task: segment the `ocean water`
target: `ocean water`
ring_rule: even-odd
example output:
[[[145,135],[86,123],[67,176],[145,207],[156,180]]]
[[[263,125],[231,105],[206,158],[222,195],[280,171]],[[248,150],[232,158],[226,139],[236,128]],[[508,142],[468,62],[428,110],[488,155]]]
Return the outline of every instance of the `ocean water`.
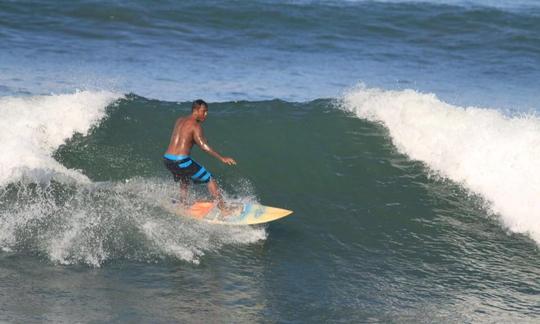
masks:
[[[534,323],[540,321],[540,171],[540,5],[535,1],[255,1],[132,1],[52,1],[0,2],[0,177],[0,322],[134,322],[315,323],[402,322],[420,323],[505,322]],[[237,167],[227,167],[195,148],[193,155],[215,175],[228,199],[259,202],[296,211],[289,217],[263,226],[245,227],[216,226],[179,218],[161,208],[159,201],[177,194],[178,188],[160,161],[176,117],[190,113],[190,101],[201,97],[211,103],[204,132],[214,148],[238,161]],[[207,195],[204,186],[191,189],[199,198]]]

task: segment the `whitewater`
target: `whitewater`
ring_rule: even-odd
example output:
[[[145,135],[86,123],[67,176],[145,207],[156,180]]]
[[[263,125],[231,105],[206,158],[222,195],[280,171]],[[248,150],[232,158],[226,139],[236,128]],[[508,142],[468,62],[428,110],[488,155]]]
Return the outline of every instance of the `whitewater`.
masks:
[[[361,86],[344,94],[341,103],[342,109],[349,111],[358,117],[381,123],[387,127],[392,140],[397,149],[412,158],[424,162],[428,167],[439,175],[450,179],[461,184],[473,193],[482,196],[486,201],[486,207],[494,214],[499,215],[502,222],[512,232],[528,234],[540,245],[540,172],[537,167],[540,160],[540,119],[534,115],[526,115],[509,117],[494,109],[473,107],[459,107],[440,101],[435,94],[421,93],[413,90],[391,91]]]
[[[123,96],[112,92],[104,91],[93,92],[89,91],[78,91],[71,94],[64,94],[20,97],[0,96],[0,145],[4,151],[9,153],[0,155],[0,186],[17,181],[24,175],[29,175],[34,180],[49,178],[54,173],[61,174],[79,181],[89,181],[82,173],[75,170],[69,170],[53,159],[52,154],[59,146],[76,133],[84,135],[105,116],[105,108],[110,104]]]

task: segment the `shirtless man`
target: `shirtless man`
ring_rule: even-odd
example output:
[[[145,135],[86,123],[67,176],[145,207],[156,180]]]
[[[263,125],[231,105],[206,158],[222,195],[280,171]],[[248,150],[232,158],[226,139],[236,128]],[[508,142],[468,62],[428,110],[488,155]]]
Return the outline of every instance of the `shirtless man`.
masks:
[[[236,161],[232,158],[228,157],[224,157],[210,147],[203,134],[202,123],[206,120],[208,112],[208,107],[207,103],[200,99],[193,102],[191,115],[178,118],[175,124],[174,128],[168,148],[164,155],[164,163],[167,168],[173,174],[175,183],[180,181],[180,200],[182,204],[186,204],[187,200],[188,186],[190,181],[197,183],[207,183],[209,191],[217,202],[220,209],[225,209],[225,205],[221,196],[219,188],[216,182],[208,171],[190,157],[190,153],[194,144],[197,144],[202,150],[218,159],[223,163],[229,165],[236,165]]]

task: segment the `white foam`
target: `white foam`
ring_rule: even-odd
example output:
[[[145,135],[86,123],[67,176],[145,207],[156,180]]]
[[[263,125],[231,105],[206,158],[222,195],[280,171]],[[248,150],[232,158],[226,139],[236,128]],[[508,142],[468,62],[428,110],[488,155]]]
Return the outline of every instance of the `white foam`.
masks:
[[[25,97],[0,97],[0,146],[2,150],[0,157],[0,186],[18,179],[24,175],[38,180],[56,173],[66,175],[80,181],[88,181],[86,177],[80,173],[66,168],[52,158],[52,153],[67,139],[77,132],[84,134],[97,122],[104,116],[106,106],[119,98],[120,94],[104,91],[79,91],[72,94],[67,94]]]
[[[488,201],[493,212],[501,216],[502,222],[513,232],[529,234],[540,245],[540,170],[538,166],[540,162],[540,119],[533,116],[506,117],[497,110],[472,107],[459,107],[442,102],[434,94],[423,94],[412,90],[398,91],[388,91],[361,86],[348,92],[342,99],[342,108],[355,113],[358,117],[383,123],[388,129],[393,142],[398,149],[412,158],[424,162],[433,170],[482,196]]]
[[[160,207],[164,198],[178,191],[178,185],[169,180],[134,178],[127,182],[71,183],[59,186],[47,184],[39,186],[18,181],[14,186],[0,188],[0,251],[28,252],[40,255],[57,264],[86,264],[97,268],[108,261],[119,259],[128,259],[146,262],[153,262],[164,259],[175,259],[197,264],[203,256],[209,252],[218,253],[224,245],[252,244],[266,239],[267,234],[264,227],[253,227],[217,226],[172,215]]]

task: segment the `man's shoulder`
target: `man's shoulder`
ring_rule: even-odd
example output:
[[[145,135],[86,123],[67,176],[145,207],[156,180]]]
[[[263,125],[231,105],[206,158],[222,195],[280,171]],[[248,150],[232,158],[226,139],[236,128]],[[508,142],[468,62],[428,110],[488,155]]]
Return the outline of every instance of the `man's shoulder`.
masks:
[[[187,117],[180,117],[178,120],[178,122],[182,122],[183,124],[183,128],[188,128],[193,130],[200,129],[201,127],[200,123],[199,123],[195,120],[191,118],[190,119],[188,115]]]
[[[189,124],[191,121],[191,119],[189,115],[187,116],[181,116],[177,118],[176,123],[180,123]]]

